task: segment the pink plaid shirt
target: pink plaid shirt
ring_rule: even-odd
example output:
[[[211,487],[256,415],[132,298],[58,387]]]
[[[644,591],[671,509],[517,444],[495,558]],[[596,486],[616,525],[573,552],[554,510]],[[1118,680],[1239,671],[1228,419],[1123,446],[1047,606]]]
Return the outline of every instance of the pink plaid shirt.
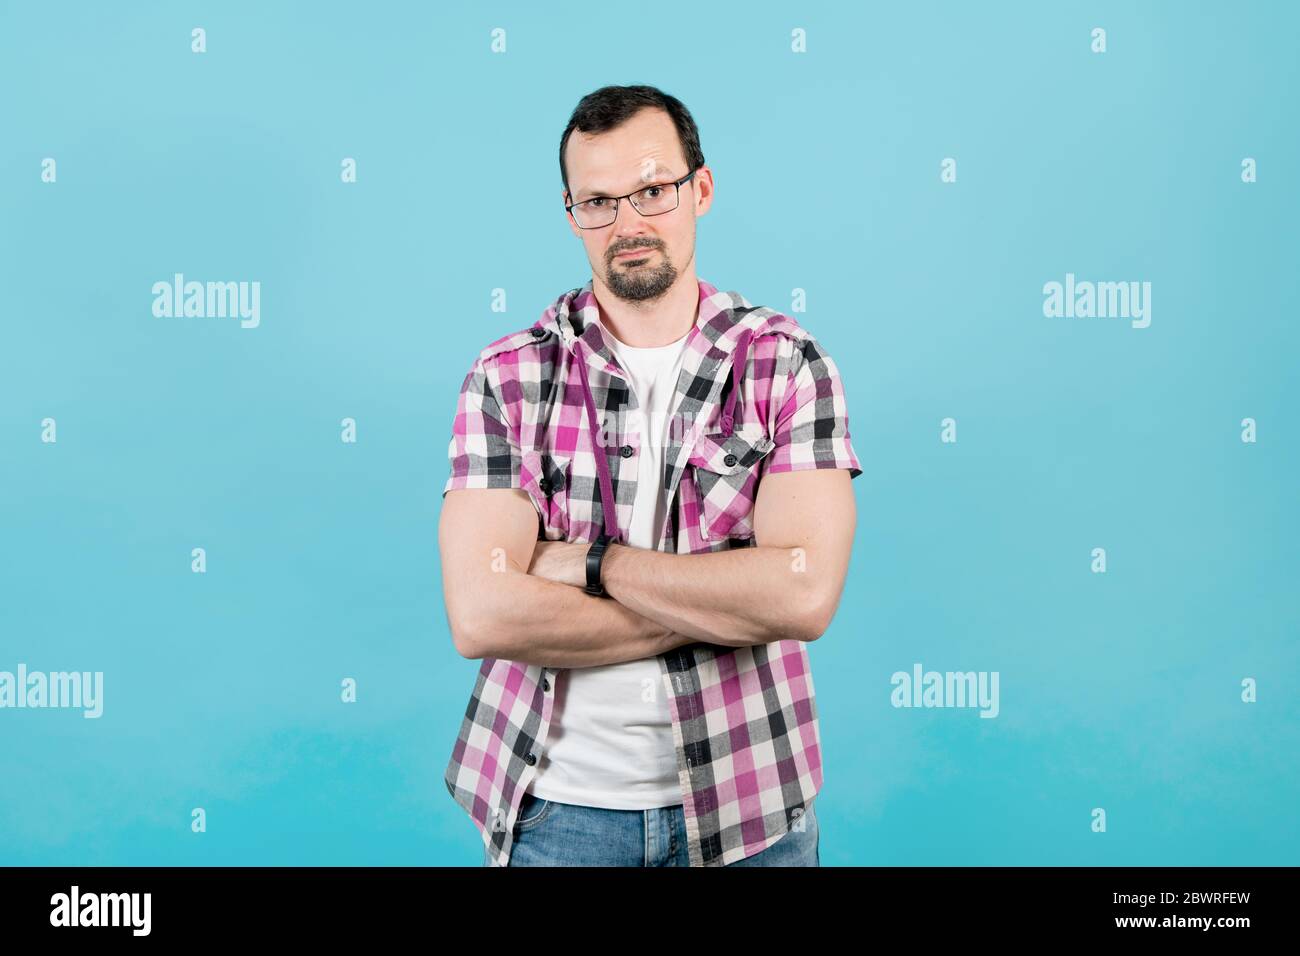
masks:
[[[751,510],[765,474],[819,468],[847,468],[853,478],[862,473],[850,441],[844,391],[836,365],[815,339],[791,318],[699,280],[698,319],[688,336],[675,399],[661,493],[669,503],[657,550],[695,554],[755,544]],[[638,475],[639,436],[627,414],[638,406],[623,372],[606,343],[590,281],[558,298],[532,327],[503,336],[483,349],[462,382],[449,450],[450,474],[443,491],[466,488],[523,488],[538,510],[538,538],[588,542],[605,530],[617,539],[629,525]],[[794,638],[741,647],[693,642],[658,656],[668,698],[692,866],[722,866],[762,851],[787,833],[821,788],[823,778],[817,710],[806,644]],[[444,778],[450,794],[473,819],[497,865],[507,865],[519,806],[548,737],[556,683],[566,670],[486,657],[483,662]]]

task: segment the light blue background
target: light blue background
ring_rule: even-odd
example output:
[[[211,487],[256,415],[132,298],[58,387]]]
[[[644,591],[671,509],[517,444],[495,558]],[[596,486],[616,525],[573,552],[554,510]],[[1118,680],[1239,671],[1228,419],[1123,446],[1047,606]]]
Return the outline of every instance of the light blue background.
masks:
[[[833,354],[846,380],[853,443],[864,466],[852,571],[834,627],[811,648],[827,766],[819,809],[824,864],[1300,864],[1297,561],[1297,10],[1291,3],[702,4],[663,11],[616,4],[5,3],[0,10],[0,669],[105,671],[105,716],[85,721],[76,710],[0,711],[0,864],[479,864],[481,840],[441,780],[478,666],[454,653],[441,604],[436,528],[457,390],[476,352],[591,276],[559,206],[558,138],[579,97],[605,83],[652,83],[682,98],[697,118],[718,198],[698,229],[698,275],[755,303],[789,311],[792,288],[808,290],[803,322]],[[912,667],[1001,672],[1001,714],[892,708],[889,676]],[[195,280],[260,280],[262,323],[153,318],[151,284],[180,272]],[[1041,286],[1070,272],[1082,279],[1152,281],[1152,323],[1043,317]],[[358,159],[358,183],[339,183],[342,157]],[[339,703],[342,677],[359,681],[359,702]],[[1259,703],[1240,702],[1241,678],[1259,680]],[[339,442],[341,418],[358,420],[358,444]],[[207,28],[208,53],[190,53],[191,27]],[[957,419],[959,443],[940,444],[939,422]],[[939,183],[939,162],[957,158],[958,183]],[[207,548],[208,573],[189,572],[193,546]],[[1242,418],[1259,421],[1258,444],[1239,441]],[[1092,27],[1108,29],[1108,53],[1090,52]],[[58,444],[38,440],[44,417],[58,419]],[[1107,548],[1108,573],[1089,572],[1092,548]],[[807,29],[809,53],[790,53],[792,28]],[[1258,159],[1259,182],[1239,181],[1244,156]],[[492,28],[507,29],[507,54],[490,53]],[[39,181],[45,156],[58,160],[57,184]],[[1106,808],[1108,832],[1091,832],[1091,808]],[[207,808],[208,832],[190,833],[195,806]],[[507,315],[488,308],[496,287],[509,292]]]

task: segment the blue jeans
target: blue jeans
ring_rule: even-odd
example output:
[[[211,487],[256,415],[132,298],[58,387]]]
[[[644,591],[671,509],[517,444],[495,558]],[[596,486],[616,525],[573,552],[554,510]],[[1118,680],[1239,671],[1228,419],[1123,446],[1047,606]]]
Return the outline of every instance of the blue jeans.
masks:
[[[683,805],[641,810],[622,810],[584,806],[547,800],[528,792],[523,797],[515,829],[509,866],[597,866],[601,867],[652,866],[689,866],[689,858]],[[819,866],[819,832],[813,805],[809,805],[803,815],[803,830],[791,830],[766,849],[728,866]],[[485,849],[482,866],[493,865]]]

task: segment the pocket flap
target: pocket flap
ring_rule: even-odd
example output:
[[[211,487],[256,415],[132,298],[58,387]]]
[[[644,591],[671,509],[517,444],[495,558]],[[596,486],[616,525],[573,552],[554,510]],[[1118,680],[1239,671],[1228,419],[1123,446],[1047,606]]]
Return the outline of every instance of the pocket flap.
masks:
[[[569,460],[535,450],[526,450],[521,452],[521,486],[540,497],[548,497],[554,493],[563,490],[568,476],[568,468]]]
[[[748,470],[774,447],[774,441],[759,431],[739,431],[729,436],[719,434],[698,436],[687,463],[714,473],[725,475]]]
[[[571,481],[570,467],[571,459],[533,450],[521,451],[520,482],[538,513],[540,525],[539,532],[542,537],[553,540],[566,540],[569,525],[567,484]]]

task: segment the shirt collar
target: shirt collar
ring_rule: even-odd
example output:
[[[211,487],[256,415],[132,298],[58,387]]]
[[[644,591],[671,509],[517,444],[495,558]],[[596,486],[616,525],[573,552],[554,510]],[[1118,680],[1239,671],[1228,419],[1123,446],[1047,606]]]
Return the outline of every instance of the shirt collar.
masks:
[[[609,347],[604,328],[598,319],[599,308],[593,289],[593,280],[589,279],[584,286],[570,290],[558,298],[537,323],[538,327],[557,333],[566,349],[574,354],[576,341],[581,340],[588,368],[614,375],[623,376]],[[696,323],[688,333],[685,349],[697,362],[708,361],[719,363],[730,355],[742,330],[740,319],[754,308],[736,292],[721,292],[707,280],[697,279],[699,294]]]

